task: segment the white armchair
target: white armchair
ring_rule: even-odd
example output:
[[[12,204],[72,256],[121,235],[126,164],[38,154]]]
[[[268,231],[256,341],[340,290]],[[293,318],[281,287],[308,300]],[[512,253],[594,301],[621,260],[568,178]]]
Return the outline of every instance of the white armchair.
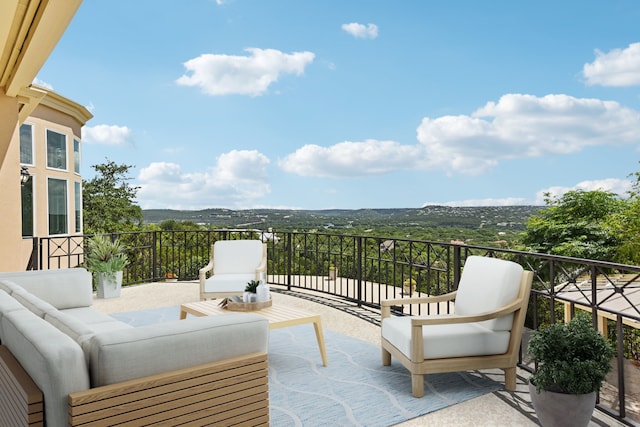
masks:
[[[533,276],[532,272],[526,271],[516,263],[487,257],[471,256],[466,261],[457,291],[442,296],[392,299],[381,301],[382,314],[381,341],[383,365],[390,365],[392,356],[411,372],[413,397],[424,396],[424,374],[480,369],[499,368],[505,371],[505,389],[516,390],[516,367]],[[404,316],[392,317],[390,312],[391,306],[407,304],[438,304],[454,301],[454,314],[446,315]]]
[[[259,280],[261,272],[266,274],[267,264],[267,246],[259,240],[221,240],[214,243],[211,248],[209,264],[199,270],[200,294],[200,300],[221,298],[236,295],[242,295],[247,283],[252,280]]]

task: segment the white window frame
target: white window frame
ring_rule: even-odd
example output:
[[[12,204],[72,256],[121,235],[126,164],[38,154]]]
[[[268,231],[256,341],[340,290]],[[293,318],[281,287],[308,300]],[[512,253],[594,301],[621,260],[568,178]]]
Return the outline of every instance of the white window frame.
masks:
[[[74,232],[82,234],[83,226],[83,220],[82,197],[82,181],[74,181],[74,195],[73,193],[74,201],[74,221],[75,223]],[[79,211],[79,215],[75,214]]]
[[[20,154],[22,150],[22,139],[21,132],[22,126],[29,126],[31,129],[31,156],[32,162],[28,163],[22,162],[22,158],[20,158],[20,165],[34,166],[36,162],[35,155],[35,137],[34,133],[35,131],[35,127],[32,123],[25,122],[20,126],[19,137]]]
[[[68,135],[64,133],[51,129],[47,128],[45,133],[46,147],[46,165],[47,169],[66,171],[68,171],[69,166],[68,155],[69,150],[68,143]],[[64,137],[64,152],[63,156],[64,162],[64,168],[60,168],[53,166],[49,165],[49,132],[55,133]]]
[[[75,138],[73,138],[73,168],[74,172],[76,175],[80,175],[81,171],[81,143],[79,139]],[[76,153],[76,146],[77,145],[78,150]]]

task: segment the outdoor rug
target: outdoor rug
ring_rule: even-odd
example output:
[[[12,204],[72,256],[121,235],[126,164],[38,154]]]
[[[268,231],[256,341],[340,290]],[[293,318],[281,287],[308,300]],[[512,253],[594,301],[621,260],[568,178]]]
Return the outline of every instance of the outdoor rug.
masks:
[[[413,398],[411,394],[411,380],[408,371],[395,361],[388,368],[381,365],[380,347],[366,342],[325,329],[324,334],[328,360],[328,367],[322,366],[320,354],[312,324],[271,330],[269,348],[269,392],[271,425],[276,427],[297,426],[390,426],[501,389],[502,385],[478,373],[470,372],[426,375],[425,380],[425,397]],[[111,314],[115,318],[135,326],[175,320],[180,316],[178,306],[134,312]]]

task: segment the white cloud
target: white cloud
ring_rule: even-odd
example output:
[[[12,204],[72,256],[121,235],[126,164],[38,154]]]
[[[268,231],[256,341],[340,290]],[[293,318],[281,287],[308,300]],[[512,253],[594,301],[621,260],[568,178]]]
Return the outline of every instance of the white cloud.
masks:
[[[32,82],[32,84],[51,90],[54,90],[52,85],[46,82],[41,80],[36,77]]]
[[[306,176],[333,177],[361,176],[387,173],[399,169],[412,168],[419,147],[399,144],[393,141],[366,140],[362,142],[345,141],[329,147],[323,147],[316,145],[305,145],[279,162],[280,167],[285,171],[299,175]]]
[[[304,176],[333,177],[358,176],[388,173],[397,170],[443,170],[450,174],[458,173],[474,175],[484,173],[504,160],[576,153],[590,146],[640,143],[640,112],[623,107],[616,102],[576,98],[565,95],[548,95],[543,97],[515,94],[506,94],[497,102],[490,102],[471,115],[445,116],[433,119],[425,117],[417,129],[418,144],[405,145],[392,141],[367,140],[362,142],[342,142],[331,146],[305,145],[283,159],[279,164],[285,171]]]
[[[624,180],[613,178],[600,180],[586,181],[579,182],[575,185],[570,187],[560,186],[555,186],[537,191],[533,200],[519,197],[503,198],[469,199],[465,200],[441,202],[425,202],[421,206],[437,205],[441,206],[464,207],[487,206],[506,206],[529,205],[545,205],[545,194],[549,194],[552,197],[560,197],[569,191],[575,190],[592,191],[598,190],[605,191],[609,191],[618,195],[623,198],[629,197],[627,192],[632,189],[632,182],[628,180]]]
[[[290,55],[274,49],[247,48],[248,56],[238,56],[215,54],[203,54],[184,63],[187,72],[175,81],[178,85],[200,87],[204,93],[211,95],[225,95],[236,94],[256,96],[264,94],[268,89],[270,85],[277,81],[282,74],[289,74],[302,75],[307,65],[313,62],[315,55],[311,52],[295,52]]]
[[[114,145],[121,145],[133,142],[131,130],[127,126],[107,125],[98,125],[91,127],[87,126],[83,127],[83,142],[88,143],[96,143]]]
[[[640,143],[640,112],[622,107],[618,102],[576,98],[566,95],[549,95],[542,97],[517,94],[506,94],[496,103],[491,101],[470,116],[444,116],[436,119],[424,118],[417,130],[418,139],[425,149],[424,167],[445,169],[450,172],[477,174],[484,172],[494,166],[501,160],[575,153],[589,146]]]
[[[523,198],[517,198],[514,197],[510,198],[502,198],[470,199],[458,201],[438,202],[426,202],[422,204],[423,207],[432,205],[456,207],[469,207],[492,206],[507,206],[528,205],[532,205],[533,203]]]
[[[234,150],[218,157],[215,165],[206,171],[189,173],[182,171],[180,166],[174,163],[162,162],[152,163],[140,171],[138,179],[140,187],[137,198],[142,208],[201,209],[211,207],[225,207],[233,209],[241,209],[253,206],[260,200],[266,197],[272,191],[268,182],[267,167],[270,161],[267,157],[255,150]]]
[[[614,49],[607,53],[604,53],[598,50],[595,51],[596,58],[594,62],[585,64],[582,72],[588,85],[615,86],[622,87],[627,86],[640,85],[640,42],[630,44],[626,49]]]
[[[536,194],[535,204],[544,205],[545,194],[547,193],[552,197],[560,197],[569,191],[573,190],[594,191],[596,190],[607,191],[614,193],[624,198],[628,197],[628,191],[632,189],[632,182],[628,180],[609,178],[611,179],[595,180],[591,180],[583,181],[571,187],[555,186],[540,190]]]
[[[366,25],[354,22],[352,23],[344,24],[341,26],[342,30],[357,38],[364,38],[373,39],[377,38],[378,34],[378,29],[377,25],[370,23]]]

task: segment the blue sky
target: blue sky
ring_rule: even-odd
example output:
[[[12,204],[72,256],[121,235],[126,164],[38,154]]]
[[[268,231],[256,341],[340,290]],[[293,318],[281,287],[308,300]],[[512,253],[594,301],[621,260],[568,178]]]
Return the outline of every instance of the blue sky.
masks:
[[[460,206],[542,204],[545,191],[557,196],[570,189],[604,189],[623,195],[630,187],[630,174],[640,170],[640,2],[633,0],[530,1],[496,0],[481,2],[473,0],[409,1],[348,0],[332,1],[280,0],[99,1],[85,0],[35,81],[87,107],[95,115],[83,129],[83,178],[93,177],[92,166],[109,160],[131,165],[132,184],[140,186],[137,202],[144,208],[199,209],[217,207],[236,209],[261,208],[321,209],[404,208],[435,204]]]

